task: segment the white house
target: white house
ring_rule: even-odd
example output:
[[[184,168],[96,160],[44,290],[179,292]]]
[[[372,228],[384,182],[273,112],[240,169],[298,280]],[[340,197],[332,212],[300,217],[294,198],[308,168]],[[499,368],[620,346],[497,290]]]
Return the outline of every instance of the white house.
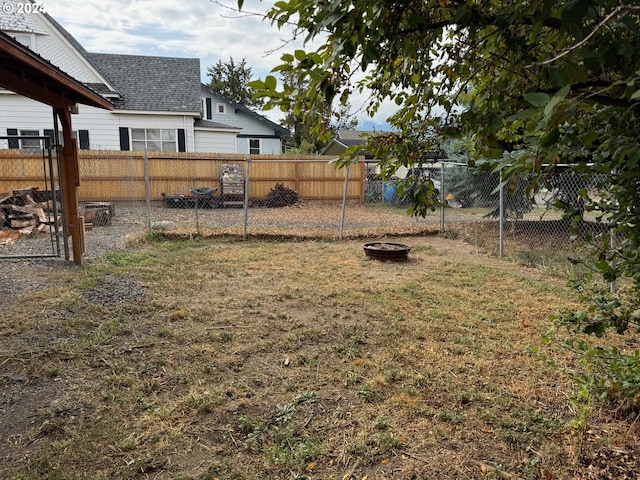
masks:
[[[199,152],[269,154],[280,154],[282,150],[282,137],[290,134],[287,130],[248,108],[235,103],[200,82],[200,59],[93,53],[88,52],[58,23],[46,13],[22,13],[17,4],[25,1],[6,0],[2,3],[13,3],[17,8],[0,10],[0,29],[112,102],[115,108],[109,111],[81,105],[78,114],[74,116],[74,133],[81,149],[104,150],[142,150],[176,152]],[[0,135],[53,135],[55,128],[50,107],[0,88]],[[11,139],[0,144],[0,148],[27,148],[34,140]]]

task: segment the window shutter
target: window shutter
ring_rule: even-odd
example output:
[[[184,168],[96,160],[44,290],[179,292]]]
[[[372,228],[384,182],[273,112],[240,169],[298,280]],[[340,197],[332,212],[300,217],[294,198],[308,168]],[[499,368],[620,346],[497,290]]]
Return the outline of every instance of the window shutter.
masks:
[[[206,118],[208,119],[212,119],[212,99],[210,98],[206,98]]]
[[[120,143],[120,147],[121,151],[129,151],[130,149],[129,135],[129,131],[128,127],[120,127],[119,130]]]
[[[43,131],[43,135],[49,137],[49,143],[48,147],[54,148],[55,144],[55,139],[54,130],[50,129],[44,129]]]
[[[78,131],[79,141],[79,148],[83,150],[87,150],[90,149],[89,132],[88,130],[80,130]]]
[[[178,129],[178,151],[181,152],[186,152],[186,142],[185,129]]]
[[[19,147],[19,140],[17,139],[8,139],[8,148],[11,149],[18,149]],[[18,135],[18,130],[16,129],[9,129],[8,127],[7,131],[7,135]]]

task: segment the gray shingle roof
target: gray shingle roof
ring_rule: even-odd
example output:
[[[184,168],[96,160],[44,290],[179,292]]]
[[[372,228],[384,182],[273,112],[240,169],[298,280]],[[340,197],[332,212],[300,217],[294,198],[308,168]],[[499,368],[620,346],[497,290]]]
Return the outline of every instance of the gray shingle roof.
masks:
[[[175,112],[200,112],[201,108],[200,87],[200,60],[195,58],[182,58],[90,53],[85,53],[88,59],[117,90],[122,96],[121,100],[114,101],[115,109],[126,110]]]
[[[375,131],[356,130],[350,129],[340,129],[337,133],[337,138],[343,141],[356,141],[358,143],[362,143],[367,140],[367,137],[376,133]]]
[[[194,122],[194,126],[197,128],[202,128],[219,129],[217,130],[226,129],[236,131],[242,128],[226,125],[218,122],[215,122],[208,120],[199,119]]]

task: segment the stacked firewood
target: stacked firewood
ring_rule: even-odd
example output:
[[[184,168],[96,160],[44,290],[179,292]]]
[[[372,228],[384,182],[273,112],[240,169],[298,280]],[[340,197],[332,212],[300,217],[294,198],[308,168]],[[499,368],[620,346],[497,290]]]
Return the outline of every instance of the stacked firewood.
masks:
[[[50,192],[41,191],[36,188],[21,190],[15,190],[11,193],[0,194],[0,238],[17,238],[23,235],[31,235],[37,232],[45,232],[55,228],[56,222],[61,229],[61,215],[59,202],[54,212],[54,203]]]

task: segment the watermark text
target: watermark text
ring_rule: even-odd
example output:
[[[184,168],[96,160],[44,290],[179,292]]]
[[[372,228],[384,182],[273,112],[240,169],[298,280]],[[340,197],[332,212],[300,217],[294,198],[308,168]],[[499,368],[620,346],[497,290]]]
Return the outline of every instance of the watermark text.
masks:
[[[19,3],[3,2],[1,8],[3,13],[8,14],[25,14],[42,13],[46,13],[46,8],[44,3]]]

